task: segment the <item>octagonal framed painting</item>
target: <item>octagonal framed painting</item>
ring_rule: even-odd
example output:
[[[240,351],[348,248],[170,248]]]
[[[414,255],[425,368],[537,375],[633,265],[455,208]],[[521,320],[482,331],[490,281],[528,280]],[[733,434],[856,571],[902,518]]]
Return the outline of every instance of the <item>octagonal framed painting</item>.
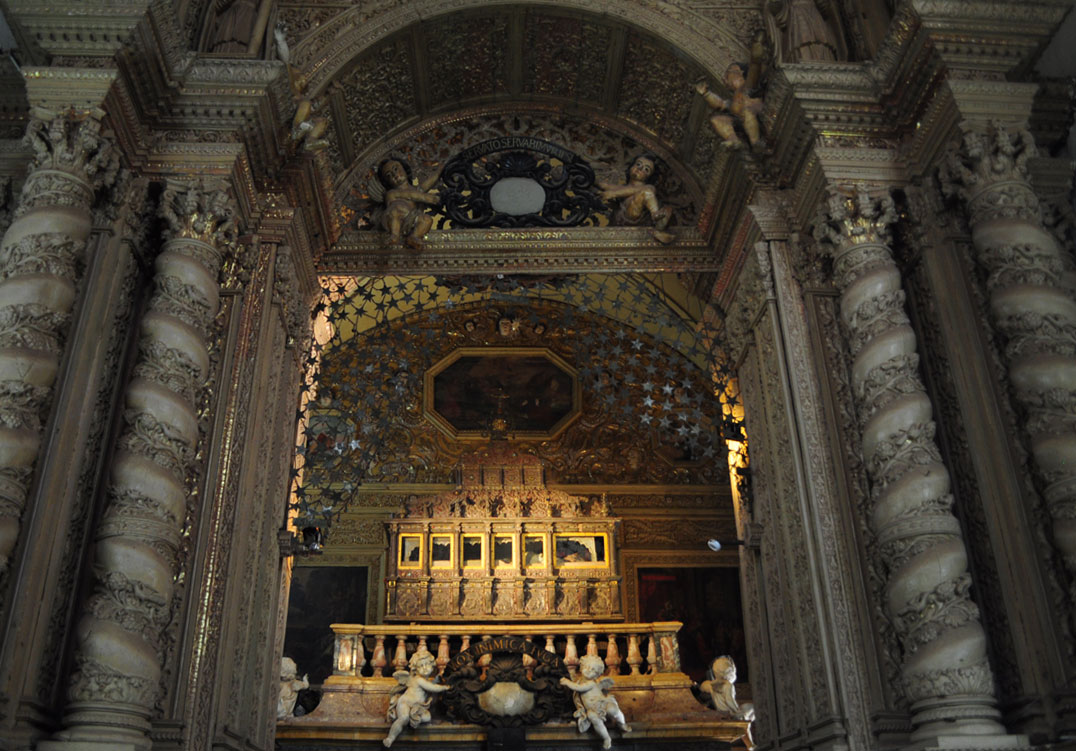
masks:
[[[544,439],[556,437],[576,419],[581,411],[581,387],[576,369],[558,355],[545,348],[513,347],[459,348],[430,367],[424,375],[423,405],[426,418],[448,435],[458,440],[486,440],[499,438]]]

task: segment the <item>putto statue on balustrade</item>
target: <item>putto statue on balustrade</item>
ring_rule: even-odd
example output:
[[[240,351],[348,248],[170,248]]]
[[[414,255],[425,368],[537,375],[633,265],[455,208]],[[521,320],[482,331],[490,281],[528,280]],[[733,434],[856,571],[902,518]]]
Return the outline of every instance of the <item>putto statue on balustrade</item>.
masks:
[[[708,697],[716,711],[734,718],[748,722],[753,722],[755,718],[754,706],[750,703],[738,703],[736,696],[735,683],[737,679],[736,665],[730,656],[725,655],[714,658],[708,671],[709,679],[700,684],[700,690]],[[744,739],[750,749],[754,745],[749,726]]]
[[[294,660],[288,657],[281,657],[280,690],[278,698],[277,719],[285,719],[291,717],[294,713],[294,709],[300,691],[309,688],[308,674],[304,674],[302,679],[297,678],[298,669]]]
[[[585,655],[580,659],[579,666],[580,672],[586,680],[578,682],[565,678],[560,679],[560,684],[575,692],[573,697],[577,708],[573,716],[577,719],[579,733],[585,733],[592,728],[602,739],[602,749],[611,749],[612,741],[605,723],[605,719],[613,719],[623,732],[630,733],[632,729],[628,725],[616,699],[605,692],[616,684],[611,677],[600,677],[605,670],[605,664],[598,655]]]
[[[429,708],[434,698],[431,694],[441,693],[450,690],[448,686],[435,683],[431,678],[436,671],[436,663],[432,654],[427,651],[418,651],[409,660],[409,671],[397,671],[393,676],[400,684],[395,695],[391,698],[387,717],[391,725],[389,732],[383,741],[384,747],[390,747],[407,724],[416,729],[421,724],[430,722],[432,718]]]

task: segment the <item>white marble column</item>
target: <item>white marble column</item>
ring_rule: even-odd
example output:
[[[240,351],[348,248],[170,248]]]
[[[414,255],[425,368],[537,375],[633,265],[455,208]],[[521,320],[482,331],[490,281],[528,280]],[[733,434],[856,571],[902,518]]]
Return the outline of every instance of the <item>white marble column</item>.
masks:
[[[967,129],[961,142],[954,147],[941,173],[944,189],[961,197],[967,206],[976,258],[988,274],[986,285],[994,323],[1004,338],[1004,352],[1014,393],[1024,412],[1023,425],[1029,438],[1038,482],[1052,519],[1052,539],[1076,583],[1076,301],[1072,297],[1063,250],[1044,225],[1039,202],[1029,182],[1027,160],[1035,154],[1034,139],[1025,128],[1008,129],[994,123],[985,129]]]
[[[63,730],[46,748],[149,749],[149,719],[158,691],[161,671],[160,636],[168,621],[177,564],[176,557],[186,513],[188,480],[199,435],[198,404],[210,365],[208,346],[219,300],[219,274],[223,255],[234,241],[233,213],[223,191],[188,185],[169,185],[163,194],[161,213],[168,227],[167,239],[155,263],[155,288],[142,321],[137,362],[125,395],[124,428],[113,460],[105,512],[97,528],[94,565],[95,586],[78,626],[76,654]]]
[[[870,524],[876,537],[886,576],[886,606],[903,650],[901,670],[912,713],[913,739],[926,746],[982,747],[984,736],[992,736],[990,744],[1015,745],[1018,739],[1006,739],[999,718],[979,610],[968,594],[971,587],[966,550],[959,523],[951,510],[950,478],[935,441],[931,402],[918,375],[917,341],[904,310],[901,276],[889,247],[888,226],[897,216],[889,195],[874,200],[860,188],[851,197],[834,191],[815,233],[832,254],[842,321],[852,359],[852,382],[865,462],[871,485]]]
[[[85,260],[84,255],[92,224],[91,209],[97,189],[110,187],[116,179],[120,165],[115,150],[101,131],[101,111],[56,114],[38,111],[25,136],[34,154],[14,218],[0,242],[0,572],[6,570],[19,533],[20,524],[59,365]]]

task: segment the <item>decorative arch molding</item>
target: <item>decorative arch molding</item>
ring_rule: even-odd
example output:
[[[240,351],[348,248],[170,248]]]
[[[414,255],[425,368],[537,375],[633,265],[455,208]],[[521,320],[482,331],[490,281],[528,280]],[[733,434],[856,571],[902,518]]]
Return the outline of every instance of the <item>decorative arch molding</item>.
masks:
[[[354,6],[321,24],[316,31],[298,44],[292,55],[292,63],[297,71],[297,82],[312,96],[319,94],[350,62],[376,44],[411,25],[442,15],[469,9],[487,10],[494,7],[519,5],[518,0],[379,0]],[[541,4],[547,7],[605,16],[646,31],[691,58],[713,78],[720,79],[731,62],[748,58],[747,47],[730,30],[680,2],[648,0],[645,4],[588,0],[556,0]]]
[[[337,212],[347,205],[349,195],[356,191],[361,193],[383,159],[390,155],[404,156],[414,168],[424,163],[439,162],[443,164],[454,155],[489,138],[511,135],[525,135],[550,141],[578,153],[603,177],[620,179],[633,158],[642,152],[650,152],[659,157],[666,174],[660,177],[658,187],[663,199],[680,198],[682,203],[691,207],[688,223],[696,221],[704,206],[703,184],[708,176],[698,174],[658,139],[625,121],[581,108],[576,112],[566,113],[553,104],[528,103],[523,109],[516,104],[502,103],[429,117],[372,144],[361,152],[336,183],[333,201]],[[445,128],[453,130],[453,138],[444,138]],[[513,128],[511,121],[519,122],[520,128]]]

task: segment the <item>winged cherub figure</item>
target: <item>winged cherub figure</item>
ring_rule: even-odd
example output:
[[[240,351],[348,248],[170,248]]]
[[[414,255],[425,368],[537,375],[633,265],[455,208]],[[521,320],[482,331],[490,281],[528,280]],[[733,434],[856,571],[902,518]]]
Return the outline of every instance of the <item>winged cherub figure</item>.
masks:
[[[560,683],[574,692],[573,697],[577,708],[573,716],[577,719],[579,732],[585,732],[592,727],[602,739],[602,749],[611,749],[611,738],[605,724],[607,718],[614,720],[623,732],[630,733],[631,729],[628,725],[616,699],[604,693],[614,685],[614,679],[607,677],[598,679],[604,671],[605,665],[601,658],[596,655],[585,655],[580,659],[579,668],[584,680],[580,682],[574,682],[567,678],[561,678]]]
[[[764,47],[761,34],[754,39],[751,48],[751,62],[746,72],[741,64],[734,63],[727,67],[724,81],[732,93],[731,98],[726,100],[709,89],[705,81],[696,82],[695,89],[715,111],[710,118],[711,125],[728,146],[739,147],[742,143],[733,124],[739,120],[751,146],[755,147],[761,139],[760,125],[758,117],[762,110],[762,99],[751,96],[750,92],[755,88],[761,75],[764,55]]]
[[[383,745],[389,748],[408,723],[413,729],[432,720],[429,708],[433,699],[432,694],[448,691],[449,686],[437,684],[431,680],[436,669],[435,658],[428,652],[416,652],[409,661],[409,671],[397,671],[393,676],[400,685],[391,699],[387,717],[392,724],[388,734],[383,740]]]
[[[414,185],[409,167],[401,159],[389,158],[382,162],[377,171],[378,180],[370,182],[370,194],[373,199],[384,204],[381,217],[381,225],[389,232],[392,243],[397,244],[405,243],[415,250],[422,250],[423,240],[433,224],[433,218],[425,213],[423,205],[437,205],[440,201],[439,196],[431,189],[440,177],[439,172]]]
[[[648,215],[654,224],[653,237],[665,245],[675,239],[674,234],[665,230],[672,217],[672,208],[668,206],[660,207],[653,181],[656,165],[656,158],[650,154],[643,154],[636,157],[627,170],[627,182],[623,184],[615,184],[599,181],[598,185],[602,190],[602,197],[606,200],[619,200],[619,205],[614,216],[614,222],[623,225],[638,225],[645,221]]]

